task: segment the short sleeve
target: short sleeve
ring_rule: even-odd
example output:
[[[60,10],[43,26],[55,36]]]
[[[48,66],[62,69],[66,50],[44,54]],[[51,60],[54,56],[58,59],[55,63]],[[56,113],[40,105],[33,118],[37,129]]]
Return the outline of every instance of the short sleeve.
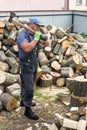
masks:
[[[28,42],[28,40],[25,33],[23,32],[22,32],[18,35],[17,40],[17,42],[18,44],[22,44],[24,42]]]

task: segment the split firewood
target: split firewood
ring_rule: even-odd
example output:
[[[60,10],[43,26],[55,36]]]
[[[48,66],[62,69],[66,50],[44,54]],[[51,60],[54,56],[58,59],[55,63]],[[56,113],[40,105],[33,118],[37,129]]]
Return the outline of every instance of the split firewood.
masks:
[[[5,22],[4,22],[0,20],[0,28],[4,28],[5,26]]]
[[[68,40],[64,40],[62,43],[62,48],[69,48],[70,44]]]
[[[8,41],[13,44],[14,44],[16,39],[17,33],[17,32],[16,28],[13,28],[10,32],[10,33],[8,37]]]
[[[38,57],[40,65],[48,64],[49,62],[49,61],[46,56],[44,52],[42,51],[40,51],[38,55]]]
[[[78,126],[77,130],[86,130],[86,121],[84,120],[79,120]]]
[[[74,55],[75,53],[76,48],[72,46],[70,46],[67,50],[65,55],[68,56]]]
[[[6,28],[10,31],[14,28],[14,24],[9,22],[6,22]]]
[[[61,39],[56,40],[58,41],[56,42],[61,43],[68,38],[67,37],[67,36],[65,36]]]

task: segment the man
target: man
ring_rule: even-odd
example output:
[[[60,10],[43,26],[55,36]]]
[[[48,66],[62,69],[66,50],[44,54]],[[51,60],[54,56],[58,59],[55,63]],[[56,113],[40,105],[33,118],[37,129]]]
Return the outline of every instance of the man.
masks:
[[[20,105],[25,107],[25,110],[24,115],[27,117],[31,119],[35,119],[36,120],[40,118],[32,111],[31,107],[36,105],[36,104],[32,102],[34,89],[34,84],[36,76],[37,70],[38,50],[39,52],[39,39],[43,45],[46,42],[42,40],[40,40],[41,33],[37,30],[39,30],[41,26],[44,26],[40,21],[38,18],[33,18],[35,17],[31,18],[30,17],[30,21],[28,26],[33,30],[35,31],[35,34],[33,34],[27,30],[25,29],[21,32],[19,34],[17,38],[18,49],[20,61],[21,75],[21,81],[22,85],[21,90],[21,103]]]

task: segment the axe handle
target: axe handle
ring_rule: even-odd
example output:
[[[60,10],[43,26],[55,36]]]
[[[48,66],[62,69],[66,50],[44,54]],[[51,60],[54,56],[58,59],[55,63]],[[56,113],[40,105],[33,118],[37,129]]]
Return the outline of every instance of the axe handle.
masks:
[[[13,24],[18,26],[21,27],[25,28],[26,29],[32,33],[33,34],[36,32],[29,27],[15,20],[12,20],[12,22]]]

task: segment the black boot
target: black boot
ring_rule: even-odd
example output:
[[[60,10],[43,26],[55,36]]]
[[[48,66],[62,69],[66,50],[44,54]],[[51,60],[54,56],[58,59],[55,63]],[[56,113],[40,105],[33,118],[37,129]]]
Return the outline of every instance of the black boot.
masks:
[[[23,103],[22,99],[20,102],[20,106],[23,107],[25,106]],[[32,106],[31,107],[37,106],[36,105],[36,103],[34,102],[32,102]]]
[[[30,107],[25,107],[25,111],[24,115],[29,118],[34,120],[38,120],[39,118],[31,109]]]

